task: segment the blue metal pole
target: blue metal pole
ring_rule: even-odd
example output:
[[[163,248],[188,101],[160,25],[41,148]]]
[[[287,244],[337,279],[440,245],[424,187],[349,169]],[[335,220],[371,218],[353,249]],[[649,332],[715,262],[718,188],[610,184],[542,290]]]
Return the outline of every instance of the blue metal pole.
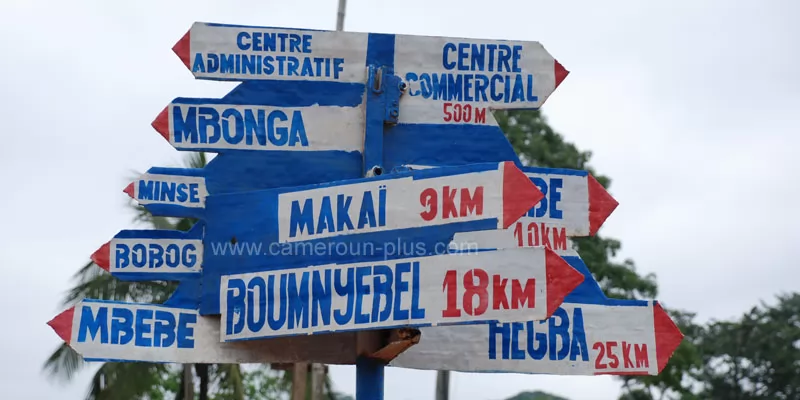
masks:
[[[356,400],[383,400],[384,384],[384,366],[382,362],[363,357],[356,362]]]

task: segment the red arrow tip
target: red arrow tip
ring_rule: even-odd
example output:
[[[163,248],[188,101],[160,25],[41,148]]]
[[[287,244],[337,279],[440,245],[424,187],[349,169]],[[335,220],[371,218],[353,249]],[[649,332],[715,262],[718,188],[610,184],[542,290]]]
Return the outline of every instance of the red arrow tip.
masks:
[[[169,105],[161,111],[151,125],[157,132],[169,142],[169,117],[168,112]]]
[[[564,298],[582,283],[585,278],[583,274],[571,266],[553,250],[545,248],[547,299],[547,317],[551,316],[554,311],[563,303]]]
[[[135,199],[134,187],[134,183],[132,182],[128,185],[127,185],[123,192],[129,195],[130,197]]]
[[[185,35],[174,45],[172,49],[175,54],[179,57],[186,67],[191,70],[189,53],[190,55],[190,31],[187,31]]]
[[[600,228],[604,222],[616,208],[619,204],[606,190],[592,175],[588,175],[589,217],[590,229],[589,236],[594,236]]]
[[[71,340],[72,326],[73,323],[74,307],[71,307],[58,315],[48,322],[47,323],[65,343],[69,344]]]
[[[506,229],[536,205],[545,196],[538,188],[513,162],[508,161],[503,163],[503,229]]]
[[[654,310],[654,322],[657,362],[658,366],[658,374],[662,371],[668,362],[670,357],[679,346],[684,336],[678,327],[659,303],[655,303],[653,308]]]
[[[554,60],[554,67],[555,85],[554,89],[558,87],[561,83],[567,76],[570,72],[564,68],[557,60]]]
[[[91,255],[91,260],[100,267],[105,270],[109,272],[110,242],[108,242],[103,245]]]

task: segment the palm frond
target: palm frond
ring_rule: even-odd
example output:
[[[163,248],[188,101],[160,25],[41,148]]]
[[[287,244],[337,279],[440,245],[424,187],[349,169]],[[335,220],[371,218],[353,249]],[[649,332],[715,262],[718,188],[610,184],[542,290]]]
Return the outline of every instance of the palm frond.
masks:
[[[74,350],[65,343],[62,343],[44,363],[43,369],[49,377],[66,381],[71,380],[85,365],[83,358]]]

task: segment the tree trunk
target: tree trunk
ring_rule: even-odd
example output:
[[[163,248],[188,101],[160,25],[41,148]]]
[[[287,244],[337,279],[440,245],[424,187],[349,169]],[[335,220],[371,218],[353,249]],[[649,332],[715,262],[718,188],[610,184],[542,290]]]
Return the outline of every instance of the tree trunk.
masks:
[[[449,400],[449,383],[450,371],[437,371],[436,394],[435,400]]]
[[[325,368],[325,364],[314,363],[311,368],[312,374],[312,395],[311,400],[324,400],[325,398],[324,394],[326,374]]]
[[[181,380],[181,384],[178,392],[176,396],[176,400],[194,400],[194,388],[193,383],[192,364],[183,364],[183,368]]]
[[[199,400],[208,400],[209,374],[209,364],[195,364],[196,373],[200,381],[199,392]]]
[[[306,400],[307,387],[308,381],[308,363],[295,363],[293,368],[293,372],[292,393],[291,400]]]

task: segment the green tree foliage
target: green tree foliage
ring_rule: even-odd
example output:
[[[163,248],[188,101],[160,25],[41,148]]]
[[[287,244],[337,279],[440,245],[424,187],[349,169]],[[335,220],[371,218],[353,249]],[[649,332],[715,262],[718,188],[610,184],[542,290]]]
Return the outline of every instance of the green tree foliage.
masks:
[[[531,392],[522,392],[518,394],[505,400],[568,400],[568,399],[540,391],[535,391]]]
[[[119,400],[138,399],[161,400],[183,400],[187,396],[183,392],[184,366],[176,365],[138,362],[130,363],[105,362],[100,365],[92,380],[86,396],[86,400]],[[191,383],[195,400],[241,400],[245,399],[264,400],[280,398],[274,393],[288,393],[279,372],[268,370],[266,365],[256,367],[254,371],[243,372],[238,364],[196,364],[187,366],[190,372],[187,376]],[[74,286],[67,291],[62,302],[63,307],[70,307],[85,298],[144,303],[164,303],[176,288],[175,282],[127,282],[119,280],[90,261],[73,276]],[[43,368],[52,379],[70,380],[86,364],[80,356],[66,344],[61,344],[45,363]],[[135,221],[146,224],[155,229],[174,229],[188,231],[196,221],[189,219],[177,219],[154,216],[140,206],[133,206],[136,212]],[[205,153],[189,153],[186,164],[190,168],[202,168],[206,163]]]
[[[542,167],[587,170],[607,189],[612,181],[606,176],[597,174],[589,164],[592,153],[588,151],[581,151],[574,144],[566,142],[561,134],[554,131],[539,111],[501,111],[495,113],[495,117],[524,165]],[[654,298],[658,292],[654,274],[642,276],[637,273],[634,262],[630,259],[619,262],[613,260],[622,244],[617,240],[597,235],[592,237],[574,239],[580,254],[607,295],[617,298]]]
[[[496,118],[524,165],[533,166],[587,170],[608,190],[611,182],[610,178],[599,174],[589,164],[592,152],[579,150],[574,144],[565,141],[563,136],[554,130],[539,111],[502,111],[494,113]],[[641,275],[637,273],[635,264],[630,258],[618,262],[615,258],[621,247],[621,241],[598,234],[592,237],[574,238],[579,254],[584,261],[608,297],[627,299],[652,299],[657,297],[657,289],[656,278],[654,274]],[[690,340],[684,340],[662,373],[655,377],[632,377],[621,378],[624,383],[624,395],[627,400],[638,399],[641,393],[649,393],[655,390],[681,392],[685,391],[681,385],[684,375],[699,363],[696,347]],[[693,315],[684,311],[668,310],[688,339],[693,336],[699,328],[692,323]]]
[[[800,399],[800,293],[777,295],[777,305],[760,304],[733,321],[711,321],[702,331],[697,342],[702,358],[703,366],[692,375],[699,389],[695,392],[698,398],[741,400],[779,400]]]

